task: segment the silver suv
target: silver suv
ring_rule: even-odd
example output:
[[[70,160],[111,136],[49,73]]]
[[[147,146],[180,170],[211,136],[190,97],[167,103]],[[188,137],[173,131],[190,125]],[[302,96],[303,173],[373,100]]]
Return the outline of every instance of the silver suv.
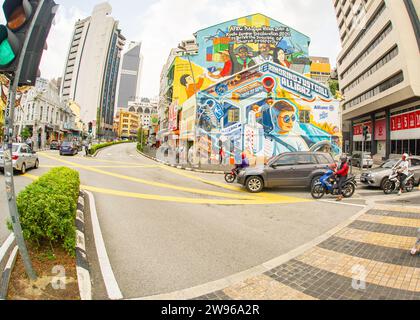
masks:
[[[39,168],[39,161],[38,156],[34,150],[33,152],[29,145],[22,143],[14,143],[12,146],[12,158],[13,168],[18,171],[25,175],[27,169],[32,168]],[[4,158],[3,160],[4,154],[3,147],[0,147],[0,171],[4,172]]]
[[[249,192],[255,193],[260,192],[265,188],[278,187],[304,187],[309,188],[323,176],[328,169],[329,165],[334,163],[334,160],[329,153],[313,152],[295,152],[281,154],[271,159],[268,164],[262,167],[251,167],[241,170],[237,179],[238,183],[245,186]]]

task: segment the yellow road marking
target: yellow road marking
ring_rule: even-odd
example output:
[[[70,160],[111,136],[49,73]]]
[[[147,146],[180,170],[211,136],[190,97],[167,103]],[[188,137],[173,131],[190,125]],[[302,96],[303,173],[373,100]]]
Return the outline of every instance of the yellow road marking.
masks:
[[[408,227],[412,227],[419,228],[420,226],[420,219],[415,219],[403,218],[388,216],[383,216],[366,214],[358,219],[361,221],[368,222],[377,223],[396,226]]]
[[[90,166],[88,167],[95,168],[157,168],[160,166],[156,165],[130,165],[132,166],[122,165],[121,166],[115,165],[111,166],[110,164],[109,166],[103,165],[104,166],[99,165],[97,166]],[[40,168],[54,168],[58,166],[52,165],[41,165]],[[70,168],[76,168],[76,166],[67,166]]]
[[[248,196],[218,192],[206,190],[176,186],[162,183],[154,182],[142,179],[127,176],[94,168],[65,160],[59,159],[55,159],[47,155],[43,156],[75,167],[102,174],[114,177],[121,179],[158,187],[175,190],[193,193],[200,194],[216,196],[226,198],[246,199],[248,200],[257,198],[250,195]]]
[[[81,185],[82,189],[98,193],[129,198],[141,199],[148,200],[154,200],[168,202],[196,204],[228,205],[258,205],[277,204],[282,203],[284,204],[302,202],[298,200],[292,200],[285,196],[282,202],[280,198],[276,200],[268,201],[264,199],[236,200],[206,199],[191,198],[183,197],[165,196],[150,194],[145,194],[130,192],[116,190],[96,187],[93,186]],[[28,178],[34,180],[38,179],[40,177],[34,175],[28,174],[22,175]]]

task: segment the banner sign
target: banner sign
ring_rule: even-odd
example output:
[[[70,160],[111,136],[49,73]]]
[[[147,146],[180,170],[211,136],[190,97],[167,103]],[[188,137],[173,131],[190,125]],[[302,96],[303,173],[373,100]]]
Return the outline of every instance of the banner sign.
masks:
[[[420,128],[420,110],[419,110],[408,113],[399,115],[392,116],[391,119],[391,131],[398,131],[405,130],[416,129]]]

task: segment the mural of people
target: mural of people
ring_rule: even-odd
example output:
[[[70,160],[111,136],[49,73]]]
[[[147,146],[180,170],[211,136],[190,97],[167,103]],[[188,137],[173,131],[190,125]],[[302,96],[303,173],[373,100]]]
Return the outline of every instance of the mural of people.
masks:
[[[221,60],[223,61],[224,65],[222,69],[218,69],[219,73],[218,74],[210,72],[209,73],[209,77],[216,79],[218,79],[226,77],[232,75],[233,68],[233,64],[231,60],[230,53],[230,52],[226,50],[224,51],[219,52],[220,57],[221,55]]]
[[[284,49],[282,48],[276,48],[274,51],[274,62],[284,67],[290,68],[291,64],[286,58],[286,53]]]
[[[254,60],[256,64],[260,64],[266,62],[273,62],[274,59],[273,58],[272,54],[273,46],[270,44],[259,44],[258,46],[260,54],[256,58],[255,56]]]
[[[298,113],[296,109],[292,104],[285,100],[280,100],[275,103],[270,110],[272,123],[274,129],[267,137],[265,143],[265,150],[266,156],[270,157],[285,152],[308,151],[309,148],[298,129]]]
[[[232,43],[229,47],[230,58],[233,62],[233,73],[231,74],[235,74],[251,67],[256,65],[255,63],[250,56],[250,51],[248,47],[244,45],[239,47],[237,50],[237,55],[234,54],[233,45]]]
[[[183,85],[186,89],[187,98],[189,98],[193,96],[196,92],[200,91],[204,83],[204,79],[203,75],[200,75],[197,83],[194,83],[193,77],[191,75],[185,74],[181,77],[180,81],[181,85]]]

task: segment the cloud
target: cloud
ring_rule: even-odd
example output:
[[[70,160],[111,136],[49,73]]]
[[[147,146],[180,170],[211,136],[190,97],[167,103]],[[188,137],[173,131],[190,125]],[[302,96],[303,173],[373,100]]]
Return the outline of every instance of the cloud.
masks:
[[[55,17],[55,22],[52,26],[47,40],[48,50],[44,51],[40,66],[41,76],[44,78],[50,79],[60,77],[63,75],[66,60],[75,23],[79,19],[87,17],[88,15],[77,8],[73,6],[69,7],[65,7],[61,5],[59,8]]]

